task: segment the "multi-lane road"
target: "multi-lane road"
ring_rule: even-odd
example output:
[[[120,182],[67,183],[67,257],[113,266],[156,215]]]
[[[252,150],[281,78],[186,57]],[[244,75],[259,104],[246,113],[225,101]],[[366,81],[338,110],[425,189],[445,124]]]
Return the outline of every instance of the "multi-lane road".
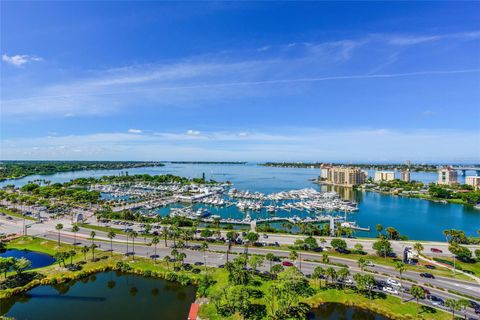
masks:
[[[480,304],[480,284],[473,281],[463,281],[451,278],[437,276],[433,279],[424,278],[417,272],[407,270],[402,276],[414,282],[402,281],[407,292],[413,282],[426,288],[434,295],[443,299],[450,298],[458,299],[463,297],[447,291],[452,290],[475,298]],[[33,223],[28,230],[29,234],[57,241],[58,233],[55,229],[56,223],[62,223],[66,226],[60,233],[60,241],[67,243],[73,243],[73,234],[70,230],[70,222],[66,219],[39,224]],[[207,265],[211,267],[217,267],[225,264],[227,245],[210,243],[206,253]],[[301,253],[301,269],[304,274],[310,275],[316,266],[327,267],[321,263],[321,253]],[[372,272],[377,280],[385,280],[389,277],[398,277],[398,273],[394,268],[383,265],[377,265],[366,268],[366,272]],[[10,221],[0,216],[0,232],[9,233],[21,233],[23,226],[23,221],[15,218]],[[135,240],[135,256],[150,257],[154,254],[154,247],[148,245],[149,238],[146,242],[141,235]],[[132,251],[132,243],[131,239],[127,242],[126,236],[119,234],[115,237],[113,244],[113,252],[124,253]],[[263,255],[270,252],[284,260],[288,258],[289,252],[281,249],[266,249],[259,247],[249,247],[249,253]],[[330,262],[347,265],[352,275],[361,271],[357,265],[357,261],[345,258],[330,256]],[[204,262],[204,253],[198,250],[184,249],[186,256],[185,263]],[[96,231],[95,241],[100,250],[110,250],[110,241],[104,231]],[[90,235],[91,229],[81,228],[76,236],[78,245],[91,245]],[[173,246],[172,241],[167,241],[167,248],[162,240],[157,247],[157,254],[160,259],[170,254]],[[292,243],[296,237],[289,236],[269,235],[268,242]],[[244,252],[244,246],[233,246],[231,252],[236,254]],[[467,316],[472,319],[480,319],[473,309],[468,309]],[[364,248],[370,248],[369,240],[354,239],[353,243],[365,243]],[[269,265],[267,261],[260,270],[267,271]],[[413,299],[406,291],[404,295],[405,299]],[[402,246],[397,244],[396,248],[402,250]],[[431,305],[426,299],[423,303]],[[296,265],[300,268],[300,264],[298,260]],[[437,247],[442,247],[438,244],[433,244]],[[335,265],[326,265],[337,268]]]

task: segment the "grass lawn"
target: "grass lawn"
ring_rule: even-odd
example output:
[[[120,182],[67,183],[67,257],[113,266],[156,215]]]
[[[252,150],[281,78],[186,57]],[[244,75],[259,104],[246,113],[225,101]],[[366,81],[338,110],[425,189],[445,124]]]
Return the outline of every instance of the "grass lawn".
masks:
[[[476,276],[480,277],[480,262],[477,260],[476,262],[470,263],[464,262],[457,259],[456,258],[455,263],[456,268],[466,271],[468,271],[473,272]],[[435,258],[434,260],[438,262],[443,263],[449,264],[453,266],[453,258],[447,257],[443,257],[441,258]]]
[[[10,216],[19,218],[34,221],[36,221],[37,220],[32,217],[28,216],[25,216],[21,214],[5,208],[0,208],[0,212]]]

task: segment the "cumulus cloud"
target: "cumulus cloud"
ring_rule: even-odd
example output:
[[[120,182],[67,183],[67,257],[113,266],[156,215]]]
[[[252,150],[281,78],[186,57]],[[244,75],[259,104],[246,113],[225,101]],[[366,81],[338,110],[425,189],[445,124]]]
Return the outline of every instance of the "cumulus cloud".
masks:
[[[200,131],[192,130],[188,130],[187,133],[187,135],[193,136],[197,136],[200,135]]]
[[[6,54],[2,54],[2,61],[15,66],[20,67],[26,64],[31,62],[35,62],[43,60],[43,59],[37,56],[31,55],[14,55],[10,56]]]
[[[134,128],[130,129],[129,128],[128,133],[137,134],[141,134],[142,132],[142,130],[138,129],[132,129]]]

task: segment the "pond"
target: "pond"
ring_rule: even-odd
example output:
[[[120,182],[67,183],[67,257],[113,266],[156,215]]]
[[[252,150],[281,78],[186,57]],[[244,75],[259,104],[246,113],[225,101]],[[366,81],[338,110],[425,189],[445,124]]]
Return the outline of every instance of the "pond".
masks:
[[[355,307],[348,306],[338,303],[326,303],[315,309],[311,312],[308,318],[310,320],[344,320],[348,319],[357,320],[388,320],[388,318],[384,316],[375,313],[371,311]]]
[[[33,269],[48,266],[54,263],[55,259],[51,256],[47,254],[26,250],[10,249],[0,253],[0,257],[4,257],[25,258],[32,262],[32,266],[28,269]]]
[[[39,286],[25,293],[0,302],[0,314],[18,319],[34,319],[38,320],[45,319],[66,319],[73,320],[88,319],[92,320],[99,319],[143,319],[186,320],[191,303],[195,300],[196,287],[192,286],[185,286],[164,280],[117,273],[112,271],[96,274],[84,279],[53,286]]]

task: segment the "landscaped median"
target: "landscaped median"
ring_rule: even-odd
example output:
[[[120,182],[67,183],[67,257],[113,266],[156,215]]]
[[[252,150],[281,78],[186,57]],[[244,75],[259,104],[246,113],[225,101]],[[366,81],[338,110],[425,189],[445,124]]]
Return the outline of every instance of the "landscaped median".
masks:
[[[5,298],[29,290],[38,285],[52,285],[86,277],[91,274],[111,270],[115,270],[179,282],[183,285],[193,284],[198,287],[197,296],[205,297],[209,303],[201,305],[200,314],[201,319],[239,319],[248,315],[247,319],[284,319],[284,312],[303,315],[311,309],[324,303],[340,303],[374,311],[393,319],[450,319],[450,315],[442,311],[427,307],[418,306],[413,302],[402,303],[399,298],[381,293],[373,295],[371,299],[365,294],[350,288],[342,288],[332,281],[315,279],[308,280],[294,267],[283,268],[280,264],[273,274],[262,274],[253,270],[246,270],[245,266],[260,265],[265,262],[262,257],[251,255],[248,260],[242,255],[237,257],[232,264],[224,268],[208,268],[191,266],[187,268],[180,262],[173,263],[163,259],[156,261],[146,258],[129,256],[98,250],[87,252],[84,246],[74,246],[40,238],[22,237],[9,242],[7,248],[12,249],[26,249],[52,255],[58,257],[59,252],[76,252],[72,256],[49,266],[24,272],[39,274],[37,278],[24,285],[0,291],[0,298]],[[287,299],[292,305],[290,311],[281,308],[283,303],[272,304],[272,297],[281,301]],[[80,270],[72,271],[68,266],[78,266]],[[228,310],[231,302],[233,309]],[[15,275],[10,271],[10,277]],[[420,311],[417,317],[417,307]]]

